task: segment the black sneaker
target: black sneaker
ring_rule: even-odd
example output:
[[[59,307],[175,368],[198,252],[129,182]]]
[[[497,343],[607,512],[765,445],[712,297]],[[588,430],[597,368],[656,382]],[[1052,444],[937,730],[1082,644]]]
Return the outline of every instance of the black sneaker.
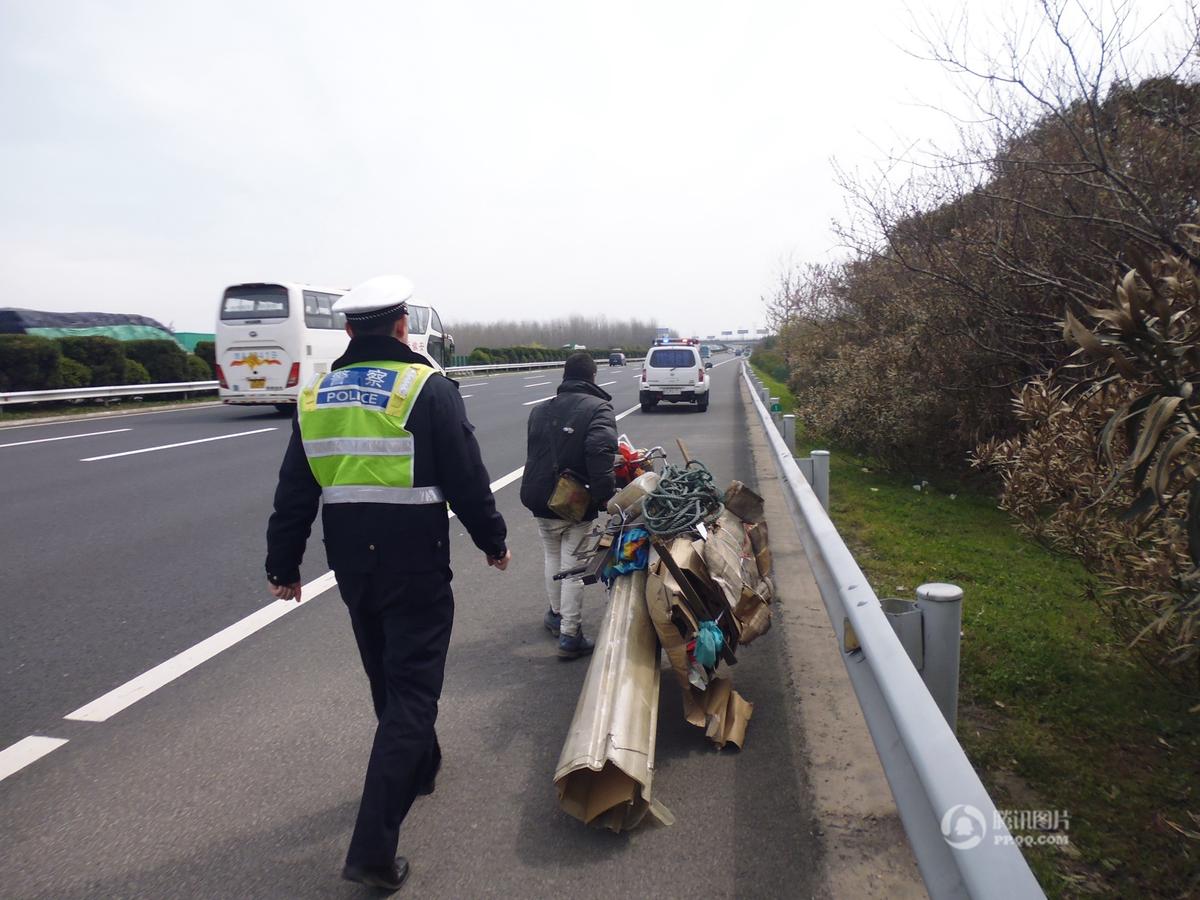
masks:
[[[544,626],[550,633],[556,637],[560,636],[561,622],[561,614],[556,613],[551,609],[546,612],[543,621]]]
[[[573,635],[567,634],[560,634],[558,650],[558,657],[565,659],[572,659],[591,654],[594,648],[594,642],[586,638],[581,627],[579,632]]]
[[[342,877],[346,880],[389,891],[395,891],[399,889],[406,879],[409,872],[409,863],[404,857],[398,856],[390,867],[372,867],[347,864],[343,868]]]

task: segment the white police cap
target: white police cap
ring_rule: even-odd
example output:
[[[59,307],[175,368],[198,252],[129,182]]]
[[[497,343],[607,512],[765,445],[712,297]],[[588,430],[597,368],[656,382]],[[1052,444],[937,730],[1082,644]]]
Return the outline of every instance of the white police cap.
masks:
[[[414,285],[409,279],[398,275],[385,275],[372,278],[356,286],[337,300],[333,306],[333,311],[343,313],[349,322],[364,321],[391,316],[407,311],[407,303],[414,294]]]

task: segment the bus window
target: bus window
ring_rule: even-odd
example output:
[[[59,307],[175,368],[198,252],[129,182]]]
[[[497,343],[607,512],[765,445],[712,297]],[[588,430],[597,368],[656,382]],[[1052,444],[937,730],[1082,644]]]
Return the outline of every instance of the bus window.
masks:
[[[309,291],[303,292],[305,316],[305,324],[307,328],[333,329],[333,320],[331,306],[327,295]]]
[[[304,291],[305,325],[309,328],[342,330],[345,326],[345,318],[343,313],[333,311],[332,307],[340,295],[322,292],[310,291]]]
[[[429,329],[429,325],[430,307],[408,304],[408,331],[412,334],[425,334]]]
[[[221,320],[234,320],[276,318],[287,318],[289,313],[288,296],[287,288],[281,285],[259,284],[250,284],[231,287],[226,290],[223,298],[220,315]]]

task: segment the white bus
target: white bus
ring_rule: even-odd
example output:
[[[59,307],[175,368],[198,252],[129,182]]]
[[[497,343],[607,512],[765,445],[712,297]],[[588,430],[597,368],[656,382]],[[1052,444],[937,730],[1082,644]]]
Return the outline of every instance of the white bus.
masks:
[[[332,312],[332,305],[347,289],[278,282],[234,285],[223,292],[216,328],[216,358],[220,400],[225,403],[271,405],[288,414],[294,409],[300,387],[315,374],[328,372],[333,361],[346,350],[345,316]],[[445,332],[438,314],[432,307],[409,303],[409,348],[424,355],[436,369],[444,370],[453,352],[453,340]]]

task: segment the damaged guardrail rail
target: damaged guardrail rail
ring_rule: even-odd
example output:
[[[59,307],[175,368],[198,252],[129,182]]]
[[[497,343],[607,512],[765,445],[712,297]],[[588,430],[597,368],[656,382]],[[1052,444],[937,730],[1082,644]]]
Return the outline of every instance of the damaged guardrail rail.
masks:
[[[797,510],[797,525],[821,595],[838,640],[839,648],[890,786],[925,886],[933,898],[1044,898],[1042,890],[933,697],[929,693],[888,620],[879,601],[793,457],[793,451],[780,434],[743,364],[742,373],[782,476]],[[975,825],[967,835],[955,826],[965,817]]]

